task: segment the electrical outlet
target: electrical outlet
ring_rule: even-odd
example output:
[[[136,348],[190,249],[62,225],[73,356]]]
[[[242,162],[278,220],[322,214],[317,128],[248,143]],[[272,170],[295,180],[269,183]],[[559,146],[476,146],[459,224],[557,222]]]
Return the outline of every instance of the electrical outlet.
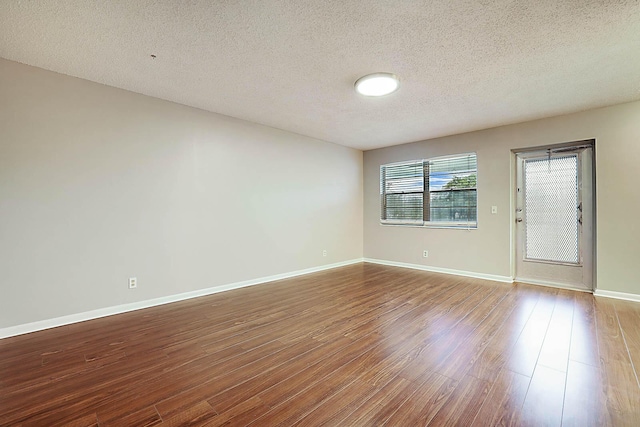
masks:
[[[131,277],[130,279],[129,277],[128,285],[129,289],[132,289],[137,288],[137,278],[133,277]]]
[[[430,255],[429,254],[427,250],[424,250],[423,253],[423,257],[426,258]]]
[[[322,252],[322,256],[325,257],[327,256],[327,250],[323,250]]]
[[[497,206],[492,206],[491,209],[491,213],[493,214],[497,214],[498,210]]]

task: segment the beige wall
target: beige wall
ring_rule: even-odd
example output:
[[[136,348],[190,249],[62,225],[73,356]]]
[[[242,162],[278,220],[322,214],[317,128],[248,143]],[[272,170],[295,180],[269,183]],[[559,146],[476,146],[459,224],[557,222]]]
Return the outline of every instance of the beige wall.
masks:
[[[640,102],[636,102],[569,115],[370,151],[364,152],[364,257],[500,276],[511,276],[510,262],[511,258],[510,211],[511,187],[511,150],[595,138],[596,142],[597,238],[597,288],[601,290],[640,294],[640,227],[637,222],[640,209],[640,191],[638,187],[638,166],[640,162]],[[478,229],[472,231],[382,226],[379,222],[379,166],[385,163],[466,152],[475,151],[478,155]],[[490,214],[492,204],[498,206],[498,215]],[[429,258],[422,258],[423,249],[429,250]]]
[[[175,294],[359,258],[363,253],[363,168],[361,152],[282,131],[6,61],[0,59],[0,328]],[[640,159],[640,103],[631,103],[582,113],[364,152],[364,257],[510,277],[510,149],[596,138],[597,165],[598,289],[640,294],[640,227],[636,224],[640,203],[636,172]],[[479,229],[470,231],[380,226],[379,221],[379,165],[386,163],[476,150],[479,162]],[[126,281],[129,276],[138,276],[139,289],[127,290]],[[489,214],[491,205],[498,205],[498,215]],[[429,259],[421,258],[422,249],[429,249]]]
[[[352,149],[11,62],[0,59],[0,328],[76,313],[314,267],[362,257],[362,152]],[[127,278],[138,277],[138,290],[127,289]]]

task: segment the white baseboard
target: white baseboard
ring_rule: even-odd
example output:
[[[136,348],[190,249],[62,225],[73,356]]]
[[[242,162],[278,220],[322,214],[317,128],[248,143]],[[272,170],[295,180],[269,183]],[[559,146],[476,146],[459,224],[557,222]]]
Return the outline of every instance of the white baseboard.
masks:
[[[99,309],[20,325],[0,329],[0,339],[38,331],[122,313],[156,306],[226,291],[304,275],[363,262],[362,258],[351,260],[275,275],[217,286],[179,294]]]
[[[640,295],[638,294],[626,293],[614,291],[601,290],[597,289],[594,293],[595,296],[600,297],[604,297],[625,300],[637,302],[640,302]]]
[[[526,278],[521,278],[515,277],[514,282],[526,284],[556,288],[564,289],[581,292],[592,293],[592,291],[587,289],[582,288],[575,286],[568,285],[563,283],[545,280],[534,279]]]
[[[451,269],[414,264],[399,262],[375,259],[368,258],[364,258],[364,262],[390,266],[400,267],[419,270],[467,277],[490,280],[507,283],[513,283],[513,279],[508,276],[504,276],[473,272]]]

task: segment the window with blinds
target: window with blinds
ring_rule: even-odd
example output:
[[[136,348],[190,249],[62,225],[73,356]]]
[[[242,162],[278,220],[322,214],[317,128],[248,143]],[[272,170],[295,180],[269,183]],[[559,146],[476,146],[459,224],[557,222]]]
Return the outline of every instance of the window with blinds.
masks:
[[[477,158],[475,153],[382,165],[380,178],[381,208],[381,222],[385,224],[475,228],[477,224]]]

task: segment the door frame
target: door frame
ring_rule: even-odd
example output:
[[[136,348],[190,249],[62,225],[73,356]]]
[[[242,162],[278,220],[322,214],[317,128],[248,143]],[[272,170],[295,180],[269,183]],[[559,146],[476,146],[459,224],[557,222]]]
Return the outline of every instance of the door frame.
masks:
[[[510,276],[515,283],[516,273],[516,253],[517,245],[516,222],[517,194],[517,155],[521,153],[577,147],[587,145],[591,147],[592,151],[591,165],[592,185],[592,237],[592,290],[587,292],[595,292],[597,288],[597,204],[596,142],[596,138],[539,146],[511,149],[510,158],[510,212],[509,216],[510,226]],[[560,287],[560,286],[537,284],[541,286]],[[572,287],[567,287],[568,289],[581,291]]]

